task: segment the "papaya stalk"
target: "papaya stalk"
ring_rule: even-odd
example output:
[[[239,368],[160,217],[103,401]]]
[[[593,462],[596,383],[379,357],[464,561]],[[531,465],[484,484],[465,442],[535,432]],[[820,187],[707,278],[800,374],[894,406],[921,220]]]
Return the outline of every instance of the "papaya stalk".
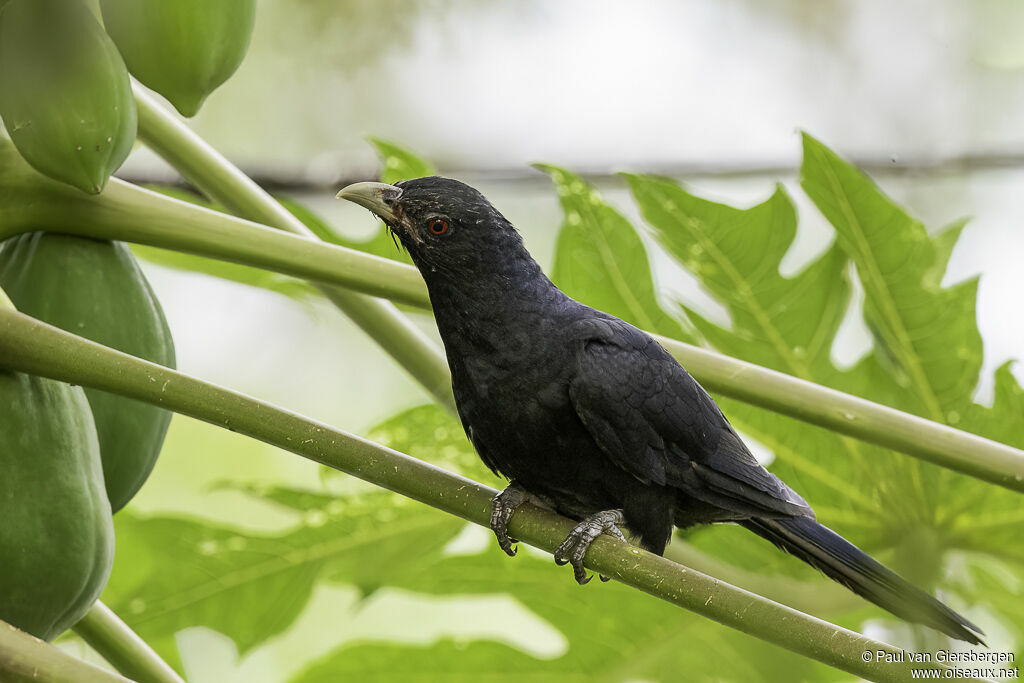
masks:
[[[82,619],[73,628],[74,632],[121,673],[139,683],[184,683],[183,679],[108,607],[98,600]]]
[[[0,621],[0,680],[39,683],[133,683],[128,679],[118,674],[77,659],[58,648]]]
[[[47,226],[51,231],[99,239],[115,240],[153,246],[262,268],[316,282],[326,282],[376,296],[382,296],[423,309],[429,308],[429,300],[422,279],[414,268],[340,246],[330,245],[175,199],[114,178],[102,194],[92,197],[78,193],[31,170],[7,141],[0,139],[0,240]]]

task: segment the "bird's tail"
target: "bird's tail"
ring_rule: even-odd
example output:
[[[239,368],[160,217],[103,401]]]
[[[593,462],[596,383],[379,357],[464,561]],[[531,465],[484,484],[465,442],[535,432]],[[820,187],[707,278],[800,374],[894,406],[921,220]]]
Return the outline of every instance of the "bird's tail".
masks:
[[[929,626],[951,637],[975,644],[984,644],[979,637],[983,632],[976,626],[931,596],[913,586],[834,532],[810,518],[754,518],[739,522],[746,528],[821,571],[827,576],[861,596],[904,620]]]

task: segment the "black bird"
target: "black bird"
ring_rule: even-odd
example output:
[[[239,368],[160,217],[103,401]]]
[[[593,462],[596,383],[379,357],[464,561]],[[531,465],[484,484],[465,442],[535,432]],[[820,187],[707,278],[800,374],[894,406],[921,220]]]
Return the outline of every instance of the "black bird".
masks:
[[[571,563],[578,583],[589,581],[582,562],[590,543],[603,532],[623,539],[622,524],[644,549],[662,555],[673,529],[718,522],[737,523],[811,565],[849,589],[905,620],[924,624],[955,638],[978,645],[980,628],[909,583],[815,520],[814,512],[800,496],[758,463],[708,393],[650,335],[615,317],[575,301],[556,288],[526,250],[516,229],[476,190],[451,178],[425,177],[396,184],[356,183],[337,194],[374,212],[408,251],[424,278],[451,369],[455,400],[466,433],[486,465],[511,482],[494,500],[491,526],[503,551],[516,554],[506,527],[515,507],[529,499],[580,522],[555,553],[556,563]]]

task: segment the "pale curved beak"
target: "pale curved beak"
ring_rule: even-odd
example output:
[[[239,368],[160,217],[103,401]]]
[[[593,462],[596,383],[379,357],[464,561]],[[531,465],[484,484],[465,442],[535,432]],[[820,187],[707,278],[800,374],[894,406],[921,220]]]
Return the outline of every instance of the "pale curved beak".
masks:
[[[391,225],[399,224],[399,219],[394,210],[395,205],[403,193],[402,189],[392,185],[376,182],[360,182],[345,187],[337,193],[336,198],[344,199],[355,203],[369,210]]]

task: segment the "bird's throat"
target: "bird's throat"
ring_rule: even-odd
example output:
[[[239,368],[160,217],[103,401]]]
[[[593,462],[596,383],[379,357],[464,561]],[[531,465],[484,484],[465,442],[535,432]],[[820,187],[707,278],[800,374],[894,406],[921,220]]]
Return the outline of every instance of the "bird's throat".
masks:
[[[510,346],[510,331],[529,335],[543,333],[539,328],[552,324],[552,315],[561,308],[561,300],[569,299],[554,287],[539,265],[526,253],[524,258],[516,259],[514,263],[505,260],[497,267],[474,269],[473,277],[466,278],[464,271],[457,280],[439,272],[425,276],[438,327],[446,347],[470,347],[481,352],[496,353]]]

